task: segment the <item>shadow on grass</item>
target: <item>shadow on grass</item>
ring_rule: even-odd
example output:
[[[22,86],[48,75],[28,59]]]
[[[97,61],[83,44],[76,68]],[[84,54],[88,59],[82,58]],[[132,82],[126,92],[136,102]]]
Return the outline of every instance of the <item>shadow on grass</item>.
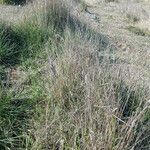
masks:
[[[14,5],[22,5],[26,4],[27,0],[7,0],[3,0],[4,5],[5,4]],[[32,1],[30,0],[28,0],[28,1]]]
[[[33,113],[33,102],[32,102],[28,99],[15,99],[11,100],[11,98],[3,89],[3,92],[1,92],[0,97],[1,98],[0,105],[0,150],[11,149],[26,148],[27,140],[26,142],[29,126],[29,120],[31,117]],[[2,91],[2,89],[0,90]]]
[[[76,18],[71,17],[66,11],[66,15],[65,12],[60,18],[60,14],[57,12],[51,12],[51,11],[46,14],[44,14],[42,22],[44,22],[43,26],[39,26],[37,22],[31,21],[25,23],[21,25],[16,26],[16,27],[3,24],[0,24],[0,65],[3,65],[7,67],[10,66],[14,66],[21,63],[21,61],[25,61],[29,58],[34,58],[35,55],[39,53],[39,56],[42,49],[43,48],[44,50],[44,45],[47,41],[50,35],[52,38],[52,32],[58,33],[63,36],[64,30],[67,28],[65,27],[69,28],[74,34],[76,31],[80,31],[82,33],[81,37],[89,39],[87,40],[91,40],[94,42],[96,41],[99,48],[98,51],[104,51],[110,44],[109,38],[102,34],[98,33],[91,29],[85,24],[81,22]],[[115,47],[110,46],[110,54],[114,49],[115,51]],[[52,27],[54,31],[50,31]]]
[[[20,54],[20,50],[23,48],[23,44],[24,42],[21,37],[21,35],[15,33],[11,27],[9,26],[4,25],[6,24],[1,24],[0,27],[0,65],[6,65],[4,66],[10,65],[14,65],[19,63],[19,59],[18,59]]]
[[[133,88],[128,86],[122,81],[121,82],[118,86],[117,84],[116,92],[117,94],[117,98],[119,101],[119,114],[121,114],[120,119],[126,122],[128,122],[129,119],[131,119],[131,121],[135,119],[136,121],[136,123],[132,130],[134,130],[131,132],[134,132],[132,138],[130,142],[131,147],[134,147],[135,150],[143,149],[147,149],[148,150],[149,148],[150,140],[149,142],[150,132],[149,125],[150,121],[149,119],[150,115],[150,111],[148,107],[146,106],[144,105],[148,105],[146,97],[148,96],[147,90],[144,88],[139,88],[135,90],[131,89]],[[142,115],[140,115],[143,110],[146,107],[147,107],[146,111],[144,111]],[[142,98],[144,97],[145,99]],[[140,119],[139,117],[140,116]],[[121,125],[121,122],[120,123]]]
[[[8,26],[4,24],[1,24],[0,27],[0,65],[3,66],[8,67],[17,65],[30,58],[34,58],[37,53],[39,53],[44,44],[46,38],[48,38],[47,36],[48,34],[46,30],[38,27],[38,25],[27,22],[26,24],[15,26]]]

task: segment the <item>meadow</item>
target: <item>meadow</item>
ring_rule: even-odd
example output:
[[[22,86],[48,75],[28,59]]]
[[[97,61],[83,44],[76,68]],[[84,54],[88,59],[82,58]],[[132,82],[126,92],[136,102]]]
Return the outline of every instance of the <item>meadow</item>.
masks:
[[[68,0],[35,1],[31,3],[19,0],[4,0],[0,2],[2,7],[9,5],[14,5],[11,7],[19,7],[18,19],[8,21],[0,20],[0,150],[149,150],[150,146],[150,89],[147,78],[141,78],[141,71],[139,76],[131,67],[132,61],[125,60],[126,53],[123,58],[119,48],[106,34],[99,32],[84,20],[73,13],[72,8],[79,7],[79,14],[86,12],[89,4],[83,1],[78,0],[66,1]],[[138,17],[134,16],[130,13],[126,11],[125,18],[129,25],[125,30],[136,36],[140,36],[144,39],[149,38],[149,30],[141,25]],[[146,60],[145,63],[141,63],[142,68],[149,66]],[[105,5],[108,3],[119,3],[115,1],[104,1]],[[139,66],[137,59],[133,62]],[[149,58],[147,54],[144,58]]]

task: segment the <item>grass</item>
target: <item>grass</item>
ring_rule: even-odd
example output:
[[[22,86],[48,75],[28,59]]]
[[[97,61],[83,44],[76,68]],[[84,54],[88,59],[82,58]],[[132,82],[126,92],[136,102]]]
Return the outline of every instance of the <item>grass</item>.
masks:
[[[4,24],[2,24],[0,28],[0,36],[1,40],[0,45],[0,63],[3,64],[14,64],[18,62],[19,60],[18,61],[19,53],[20,53],[19,50],[22,49],[23,43],[23,41],[20,36],[22,36],[18,34],[13,31],[12,27],[8,26]]]
[[[129,26],[127,29],[131,32],[138,35],[143,36],[150,36],[149,32],[143,29],[138,28],[140,27]]]
[[[127,18],[129,22],[136,23],[140,21],[140,18],[137,16],[129,13],[129,14],[126,15]]]
[[[26,3],[28,1],[24,0],[0,0],[0,4],[4,4],[15,5],[22,5]]]
[[[105,0],[105,2],[118,2],[118,0]]]
[[[37,140],[34,145],[38,144],[40,150],[43,144],[43,149],[53,149],[60,147],[65,149],[69,148],[78,149],[89,149],[103,147],[106,149],[127,149],[133,147],[138,137],[134,137],[136,130],[136,126],[131,125],[135,120],[137,124],[142,121],[136,119],[140,112],[139,109],[142,109],[143,105],[141,100],[142,98],[146,99],[146,92],[141,89],[137,89],[133,90],[135,85],[130,85],[130,87],[123,83],[119,76],[115,79],[110,72],[105,73],[109,67],[103,64],[100,69],[98,65],[94,65],[92,60],[90,58],[90,47],[83,50],[77,39],[79,47],[75,48],[74,41],[66,39],[69,44],[71,44],[74,51],[70,50],[70,45],[65,46],[65,52],[62,57],[58,58],[55,63],[56,73],[56,78],[52,72],[48,77],[52,76],[52,82],[49,78],[45,81],[49,84],[44,89],[49,92],[47,93],[48,99],[41,117],[37,120],[35,134],[36,134]],[[41,125],[37,125],[38,121]],[[143,126],[139,126],[139,128],[143,128]]]
[[[122,67],[117,66],[116,61],[112,61],[111,57],[115,52],[109,44],[108,38],[92,30],[71,15],[68,8],[64,5],[56,2],[55,4],[49,3],[39,11],[35,11],[33,15],[26,20],[14,25],[0,24],[0,31],[0,89],[0,149],[29,149],[33,150],[52,149],[73,149],[77,150],[84,149],[124,150],[133,149],[137,150],[149,148],[149,117],[150,113],[149,108],[149,95],[147,87],[134,82],[128,83],[123,76],[124,72]],[[132,77],[127,80],[132,81]]]

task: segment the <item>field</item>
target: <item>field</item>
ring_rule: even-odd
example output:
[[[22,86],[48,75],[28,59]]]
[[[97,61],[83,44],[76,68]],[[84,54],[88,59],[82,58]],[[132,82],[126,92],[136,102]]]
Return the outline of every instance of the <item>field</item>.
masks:
[[[0,0],[0,150],[150,150],[150,1],[146,0],[42,0],[32,0],[27,1],[15,0]]]

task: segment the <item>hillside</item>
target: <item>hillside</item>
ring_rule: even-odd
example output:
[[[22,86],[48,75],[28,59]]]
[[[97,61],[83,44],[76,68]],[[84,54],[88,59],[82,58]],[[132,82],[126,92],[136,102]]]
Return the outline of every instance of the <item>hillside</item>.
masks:
[[[150,2],[146,0],[55,0],[28,1],[28,2],[16,0],[2,0],[0,3],[0,150],[84,150],[149,150],[150,148],[150,83]]]

